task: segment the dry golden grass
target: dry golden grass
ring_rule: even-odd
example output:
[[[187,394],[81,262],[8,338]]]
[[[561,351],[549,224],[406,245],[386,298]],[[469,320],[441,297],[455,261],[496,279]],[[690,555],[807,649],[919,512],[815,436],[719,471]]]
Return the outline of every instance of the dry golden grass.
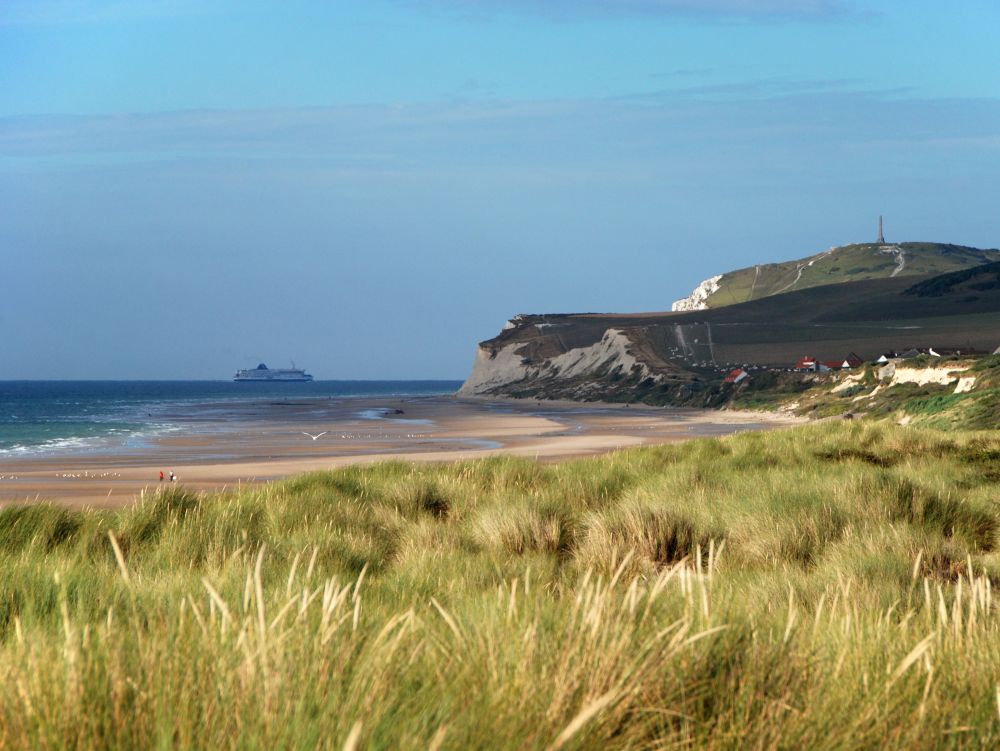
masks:
[[[0,511],[0,748],[632,748],[985,748],[1000,744],[1000,623],[993,591],[1000,572],[996,458],[1000,440],[988,435],[949,435],[862,424],[838,424],[630,451],[547,467],[506,457],[433,468],[395,463],[312,475],[235,494],[201,497],[173,487],[121,512],[70,512],[44,505]]]

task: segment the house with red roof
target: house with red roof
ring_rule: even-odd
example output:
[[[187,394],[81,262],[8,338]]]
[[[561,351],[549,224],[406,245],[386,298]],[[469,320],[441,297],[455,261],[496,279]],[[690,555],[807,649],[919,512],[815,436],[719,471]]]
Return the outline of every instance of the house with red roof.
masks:
[[[794,366],[794,370],[802,372],[816,372],[819,368],[819,362],[813,357],[806,356],[799,359]]]
[[[749,374],[741,368],[738,368],[731,371],[724,380],[725,383],[733,384],[737,384],[746,379],[749,378]]]

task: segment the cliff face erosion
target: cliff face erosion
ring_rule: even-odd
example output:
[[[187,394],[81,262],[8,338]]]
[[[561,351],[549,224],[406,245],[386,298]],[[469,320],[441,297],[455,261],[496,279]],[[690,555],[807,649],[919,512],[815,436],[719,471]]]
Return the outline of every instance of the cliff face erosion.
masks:
[[[647,389],[666,385],[677,388],[690,383],[695,375],[683,366],[686,355],[693,359],[711,357],[696,336],[689,344],[682,326],[657,327],[622,317],[587,315],[521,315],[510,321],[499,336],[478,346],[471,375],[458,393],[463,396],[512,396],[590,400],[611,398],[626,399],[642,385]]]

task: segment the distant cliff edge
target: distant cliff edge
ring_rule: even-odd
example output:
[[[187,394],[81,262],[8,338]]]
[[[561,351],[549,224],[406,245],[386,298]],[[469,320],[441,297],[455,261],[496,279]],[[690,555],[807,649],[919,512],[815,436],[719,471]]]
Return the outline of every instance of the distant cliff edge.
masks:
[[[727,275],[715,277],[702,284],[688,303],[670,312],[635,314],[521,314],[508,321],[497,336],[479,344],[470,375],[458,395],[624,401],[720,407],[732,396],[724,380],[737,368],[746,368],[751,380],[761,381],[764,373],[786,373],[804,356],[835,364],[855,355],[869,361],[886,352],[931,347],[946,351],[991,352],[1000,344],[1000,263],[980,263],[1000,258],[1000,252],[926,243],[902,243],[892,252],[865,246],[848,246],[784,265],[796,269],[789,280],[758,267],[746,289],[754,298],[723,306],[717,303]],[[814,284],[817,274],[836,281]],[[883,260],[898,270],[885,272]]]

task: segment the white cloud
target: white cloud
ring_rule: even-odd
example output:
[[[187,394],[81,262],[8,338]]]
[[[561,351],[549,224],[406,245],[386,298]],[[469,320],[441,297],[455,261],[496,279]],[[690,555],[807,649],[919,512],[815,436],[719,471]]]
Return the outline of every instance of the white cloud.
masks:
[[[135,163],[177,160],[200,162],[215,159],[294,164],[297,169],[312,164],[359,173],[431,176],[440,171],[483,170],[483,174],[569,174],[574,180],[587,169],[604,180],[609,173],[655,173],[666,165],[699,180],[708,163],[748,178],[787,170],[794,180],[802,167],[791,154],[845,176],[865,166],[865,161],[842,163],[838,158],[882,147],[917,171],[925,165],[916,155],[920,149],[952,144],[954,157],[976,162],[969,144],[996,143],[1000,118],[1000,100],[921,100],[904,98],[896,92],[857,92],[831,82],[750,83],[725,89],[689,89],[616,99],[470,102],[220,111],[207,110],[97,116],[35,116],[0,118],[0,169],[31,169],[31,165]]]

